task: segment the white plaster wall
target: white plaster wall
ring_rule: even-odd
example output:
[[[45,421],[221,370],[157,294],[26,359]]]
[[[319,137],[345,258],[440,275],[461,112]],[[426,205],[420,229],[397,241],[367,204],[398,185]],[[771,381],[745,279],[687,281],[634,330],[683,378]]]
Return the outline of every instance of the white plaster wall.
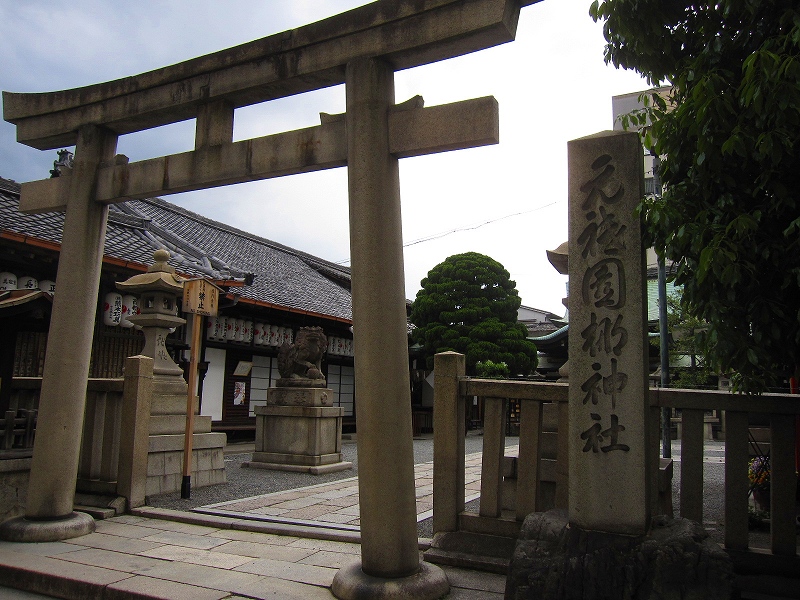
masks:
[[[226,355],[225,349],[210,348],[206,348],[205,355],[205,360],[209,362],[208,369],[204,379],[201,403],[201,415],[212,416],[212,421],[218,421],[222,420],[222,402],[225,373],[224,374]]]
[[[354,368],[346,365],[328,365],[328,371],[327,380],[328,388],[333,391],[333,405],[344,408],[344,416],[350,416],[354,415]]]
[[[271,387],[275,387],[275,381],[279,376],[277,364],[277,359],[267,356],[255,355],[252,357],[253,365],[250,380],[250,395],[249,416],[255,416],[254,410],[256,406],[265,406],[267,403],[267,390]]]

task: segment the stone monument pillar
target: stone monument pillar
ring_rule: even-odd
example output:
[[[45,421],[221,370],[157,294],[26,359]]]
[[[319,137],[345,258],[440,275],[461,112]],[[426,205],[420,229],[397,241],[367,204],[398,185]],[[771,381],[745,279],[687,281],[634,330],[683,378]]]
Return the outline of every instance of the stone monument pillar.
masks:
[[[410,397],[399,175],[398,159],[389,153],[389,116],[394,104],[393,67],[379,59],[358,58],[348,62],[346,69],[346,116],[348,183],[350,203],[350,232],[355,359],[355,371],[361,541],[361,563],[338,571],[331,589],[338,598],[440,598],[450,589],[443,570],[420,561],[417,536],[411,405]]]
[[[71,173],[56,284],[60,292],[54,296],[39,406],[36,441],[34,447],[25,517],[7,521],[0,526],[0,538],[13,541],[56,541],[94,532],[94,520],[84,513],[72,512],[79,458],[93,335],[107,220],[108,207],[95,201],[96,177],[100,164],[113,158],[118,137],[107,129],[93,125],[85,125],[78,130],[74,167]]]
[[[531,513],[524,521],[510,567],[506,588],[506,598],[568,600],[598,597],[613,599],[698,598],[722,600],[730,597],[733,572],[731,560],[696,522],[659,516],[651,521],[651,488],[659,469],[649,432],[649,400],[647,360],[645,263],[640,220],[634,211],[644,194],[642,149],[637,132],[605,132],[569,142],[569,414],[569,512]]]
[[[584,529],[631,535],[645,534],[650,526],[648,474],[650,448],[647,421],[649,409],[647,356],[645,259],[640,222],[634,211],[643,195],[643,160],[640,140],[636,133],[607,132],[569,142],[569,295],[570,435],[569,520]]]
[[[352,468],[352,462],[342,461],[341,444],[341,431],[344,408],[332,406],[333,391],[326,388],[326,381],[321,371],[321,361],[327,347],[327,339],[320,327],[305,327],[300,329],[293,345],[285,344],[279,350],[278,363],[281,376],[276,387],[267,390],[267,405],[256,407],[256,429],[255,450],[252,461],[245,465],[256,468],[324,474]]]

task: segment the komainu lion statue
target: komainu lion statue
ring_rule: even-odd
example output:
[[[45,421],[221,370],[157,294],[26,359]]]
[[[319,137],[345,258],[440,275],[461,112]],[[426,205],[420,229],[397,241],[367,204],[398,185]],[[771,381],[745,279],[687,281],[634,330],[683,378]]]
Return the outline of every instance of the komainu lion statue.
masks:
[[[327,349],[327,339],[321,327],[303,327],[299,331],[293,344],[284,343],[279,349],[278,358],[278,366],[281,378],[277,385],[289,385],[326,386],[326,381],[321,369],[321,360]]]

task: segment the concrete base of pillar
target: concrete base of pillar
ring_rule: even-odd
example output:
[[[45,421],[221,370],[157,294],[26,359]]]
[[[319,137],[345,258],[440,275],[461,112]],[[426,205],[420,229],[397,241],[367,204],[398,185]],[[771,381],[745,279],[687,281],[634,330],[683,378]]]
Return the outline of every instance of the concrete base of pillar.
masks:
[[[341,600],[356,600],[367,598],[374,600],[431,600],[438,599],[446,595],[450,589],[450,584],[443,570],[436,566],[425,562],[421,562],[419,571],[411,576],[396,578],[381,578],[368,575],[362,571],[360,561],[339,570],[335,576],[331,588],[332,593]]]
[[[73,512],[68,516],[62,519],[32,520],[22,516],[3,522],[0,526],[0,539],[11,542],[51,542],[74,538],[95,532],[95,521],[89,514],[77,512]]]
[[[260,469],[308,473],[314,475],[318,475],[337,472],[344,470],[351,469],[353,465],[352,462],[342,461],[330,464],[314,465],[283,464],[279,463],[260,462],[253,461],[243,463],[242,467],[247,467]]]

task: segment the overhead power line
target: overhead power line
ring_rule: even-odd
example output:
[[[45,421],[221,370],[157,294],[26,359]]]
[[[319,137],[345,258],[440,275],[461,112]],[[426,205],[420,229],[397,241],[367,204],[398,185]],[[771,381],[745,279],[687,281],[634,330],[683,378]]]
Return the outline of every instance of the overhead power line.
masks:
[[[479,224],[468,225],[422,237],[404,244],[404,248],[430,241],[437,240],[456,233],[475,230],[490,224],[514,217],[523,215],[538,211],[559,203],[555,201],[544,205],[527,210],[506,215],[478,223]],[[341,264],[350,263],[350,258],[334,262],[337,264]]]

